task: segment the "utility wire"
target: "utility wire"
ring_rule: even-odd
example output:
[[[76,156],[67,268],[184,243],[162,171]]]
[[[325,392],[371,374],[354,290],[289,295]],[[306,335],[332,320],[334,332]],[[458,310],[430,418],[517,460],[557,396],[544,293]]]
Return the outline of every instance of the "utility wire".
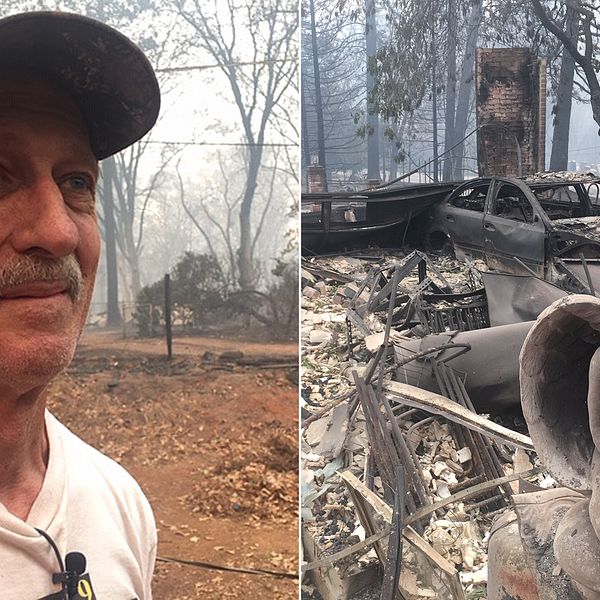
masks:
[[[264,143],[260,144],[256,143],[238,142],[203,142],[181,141],[165,141],[149,140],[145,143],[151,144],[172,145],[199,146],[231,146],[254,147],[298,147],[299,143]]]
[[[157,557],[157,561],[168,563],[175,563],[203,568],[207,569],[256,575],[267,575],[275,577],[298,580],[298,574],[294,573],[256,568],[252,569],[235,567],[211,563],[203,561],[198,561],[181,559],[169,557]]]
[[[167,67],[155,69],[155,72],[180,72],[194,70],[205,70],[219,68],[239,67],[256,65],[280,63],[291,62],[295,62],[297,59],[265,59],[267,60],[257,61],[238,62],[218,64],[200,65],[195,65],[176,67]]]
[[[443,152],[436,157],[421,165],[412,171],[401,176],[389,182],[379,185],[371,189],[376,189],[385,188],[390,185],[407,178],[414,174],[418,172],[423,168],[427,166],[450,152],[479,130],[489,124],[485,123],[477,127],[467,134],[463,138],[448,149]]]
[[[600,149],[600,146],[591,146],[589,147],[579,148],[575,148],[573,149],[569,148],[569,152],[583,151],[590,150],[595,150]]]

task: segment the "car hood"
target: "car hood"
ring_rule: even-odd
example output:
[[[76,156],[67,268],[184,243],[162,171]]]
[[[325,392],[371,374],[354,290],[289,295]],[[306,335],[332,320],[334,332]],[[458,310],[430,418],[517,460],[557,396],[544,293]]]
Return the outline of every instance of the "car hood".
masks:
[[[600,243],[600,216],[588,216],[590,217],[585,217],[562,219],[555,220],[551,222],[553,230],[577,235],[594,241]]]

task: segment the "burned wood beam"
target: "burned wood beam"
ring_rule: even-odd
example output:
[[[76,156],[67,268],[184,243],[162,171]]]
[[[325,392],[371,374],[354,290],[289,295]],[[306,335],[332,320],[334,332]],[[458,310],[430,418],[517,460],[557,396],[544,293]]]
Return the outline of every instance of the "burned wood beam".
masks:
[[[424,554],[430,562],[448,576],[454,600],[464,600],[464,595],[456,569],[452,564],[433,549],[415,530],[408,526],[409,517],[407,517],[403,534],[405,540]],[[368,514],[365,508],[365,504],[369,505],[371,509],[389,524],[392,522],[393,514],[392,508],[367,487],[350,472],[346,471],[339,474],[346,484],[359,514]],[[367,523],[361,521],[365,530],[372,526],[373,520],[370,516]],[[388,527],[384,529],[389,534],[392,528]],[[378,554],[380,561],[385,564],[379,552]]]
[[[412,514],[407,517],[405,521],[407,525],[411,524],[430,515],[435,511],[439,510],[451,504],[482,495],[490,490],[521,478],[531,477],[542,472],[542,468],[535,468],[525,472],[513,474],[487,481],[469,488],[463,490],[430,505],[422,507]]]
[[[350,497],[355,507],[359,520],[366,532],[371,538],[379,534],[384,534],[373,541],[374,549],[381,564],[385,564],[385,552],[381,540],[390,533],[390,528],[386,527],[378,532],[372,515],[366,505],[373,507],[372,501],[365,502],[365,497],[367,497],[375,502],[381,511],[385,506],[390,512],[390,517],[386,522],[391,523],[391,510],[388,505],[354,476],[350,472],[338,473],[345,483],[348,489]],[[361,486],[356,486],[354,482],[358,482]],[[380,514],[379,510],[376,509],[376,513]]]
[[[301,566],[301,578],[307,572],[317,569],[329,567],[342,560],[373,545],[390,534],[390,530],[386,529],[370,536],[364,540],[346,548],[332,555],[326,557],[306,564]]]
[[[315,266],[305,261],[302,261],[302,268],[314,275],[323,279],[329,279],[335,281],[339,283],[349,283],[355,281],[350,277],[348,276],[333,270]]]
[[[386,361],[392,322],[393,314],[395,306],[397,287],[400,280],[400,271],[396,270],[391,281],[391,289],[388,314],[385,329],[383,344],[382,343],[383,353],[381,359],[381,366],[377,384],[377,396],[380,397],[383,382],[385,361]]]
[[[535,468],[525,472],[516,473],[481,483],[463,490],[432,504],[420,508],[414,513],[407,516],[404,525],[408,526],[451,504],[477,497],[493,489],[515,480],[529,478],[544,471],[540,468]],[[364,485],[358,478],[348,471],[339,472],[339,475],[347,485],[360,493],[387,523],[391,523],[392,515],[392,509],[387,503]]]
[[[381,401],[391,426],[392,439],[394,440],[398,449],[402,463],[409,469],[409,477],[414,487],[421,504],[424,505],[430,504],[423,478],[421,466],[414,453],[410,451],[395,418],[390,405],[385,396],[381,396]]]
[[[354,372],[354,377],[359,397],[365,416],[365,422],[369,440],[374,451],[374,457],[380,474],[384,483],[384,492],[386,497],[392,492],[395,469],[400,460],[396,452],[390,433],[387,428],[382,414],[372,394],[372,388],[368,386]],[[407,500],[410,512],[414,512],[416,505],[412,500],[411,496],[407,494]],[[411,488],[415,489],[413,477],[409,477]]]
[[[396,471],[397,483],[395,494],[391,528],[391,534],[388,542],[387,557],[384,569],[384,576],[381,595],[381,600],[394,600],[399,584],[402,561],[402,534],[404,527],[404,499],[405,491],[404,470],[401,465]]]
[[[418,408],[434,414],[438,414],[452,421],[514,447],[519,447],[529,450],[534,450],[533,442],[529,437],[504,427],[479,415],[467,409],[453,401],[438,394],[421,389],[411,385],[389,381],[383,384],[383,390],[398,402],[414,408]]]
[[[418,549],[438,568],[447,575],[452,595],[452,600],[464,600],[465,598],[463,589],[456,568],[448,560],[443,557],[436,551],[412,528],[406,527],[404,534],[405,539],[413,546]]]
[[[538,468],[523,473],[513,474],[496,480],[488,481],[474,485],[436,503],[422,509],[412,515],[407,516],[404,522],[406,527],[403,533],[405,539],[412,536],[409,525],[448,505],[481,495],[496,487],[514,480],[520,480],[527,481],[523,477],[531,477],[543,471]],[[388,505],[349,471],[339,472],[339,475],[348,487],[356,507],[361,501],[356,502],[356,497],[362,497],[386,522],[391,523],[393,518],[393,511]],[[325,558],[304,565],[301,570],[302,574],[308,571],[329,566],[380,541],[391,533],[393,527],[389,526],[371,535],[366,539]],[[481,476],[468,481],[481,481]]]
[[[468,443],[473,455],[481,465],[488,478],[493,479],[503,475],[495,449],[491,441],[480,433],[463,428],[464,436]],[[439,388],[443,395],[455,401],[468,410],[475,413],[473,404],[460,378],[456,376],[455,370],[444,362],[438,363],[434,357],[430,358],[432,367],[438,381],[438,385],[443,384],[446,390]],[[511,494],[510,486],[506,483],[504,490],[507,495]]]
[[[392,508],[382,499],[369,489],[353,474],[348,470],[337,473],[344,482],[350,491],[356,494],[357,493],[368,503],[373,510],[389,524],[392,522]],[[390,534],[390,529],[386,528],[387,533]]]

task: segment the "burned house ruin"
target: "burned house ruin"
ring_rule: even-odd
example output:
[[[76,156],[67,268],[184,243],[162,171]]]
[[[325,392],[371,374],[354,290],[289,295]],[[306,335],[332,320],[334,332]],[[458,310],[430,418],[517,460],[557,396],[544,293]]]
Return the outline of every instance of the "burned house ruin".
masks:
[[[302,511],[307,595],[313,585],[325,600],[353,599],[361,588],[376,582],[377,598],[392,600],[399,589],[402,598],[475,598],[487,593],[488,600],[600,599],[599,445],[596,350],[600,347],[600,242],[599,179],[583,174],[545,174],[545,65],[527,49],[478,49],[476,73],[479,179],[438,185],[439,195],[420,211],[415,206],[403,213],[396,244],[387,242],[388,250],[358,249],[336,256],[306,257],[303,262],[303,360]],[[346,196],[329,194],[302,198],[321,206],[311,224],[303,220],[303,232],[317,253],[321,233],[330,241],[338,234],[347,246],[370,229],[380,235],[392,218],[392,206],[399,213],[424,187],[388,186]]]

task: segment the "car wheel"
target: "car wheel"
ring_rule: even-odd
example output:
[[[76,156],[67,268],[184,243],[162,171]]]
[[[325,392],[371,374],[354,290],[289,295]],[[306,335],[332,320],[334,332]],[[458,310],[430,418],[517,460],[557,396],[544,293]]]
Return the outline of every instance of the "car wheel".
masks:
[[[441,231],[435,231],[428,234],[426,242],[428,250],[441,254],[455,257],[454,247],[450,239],[447,234]]]

